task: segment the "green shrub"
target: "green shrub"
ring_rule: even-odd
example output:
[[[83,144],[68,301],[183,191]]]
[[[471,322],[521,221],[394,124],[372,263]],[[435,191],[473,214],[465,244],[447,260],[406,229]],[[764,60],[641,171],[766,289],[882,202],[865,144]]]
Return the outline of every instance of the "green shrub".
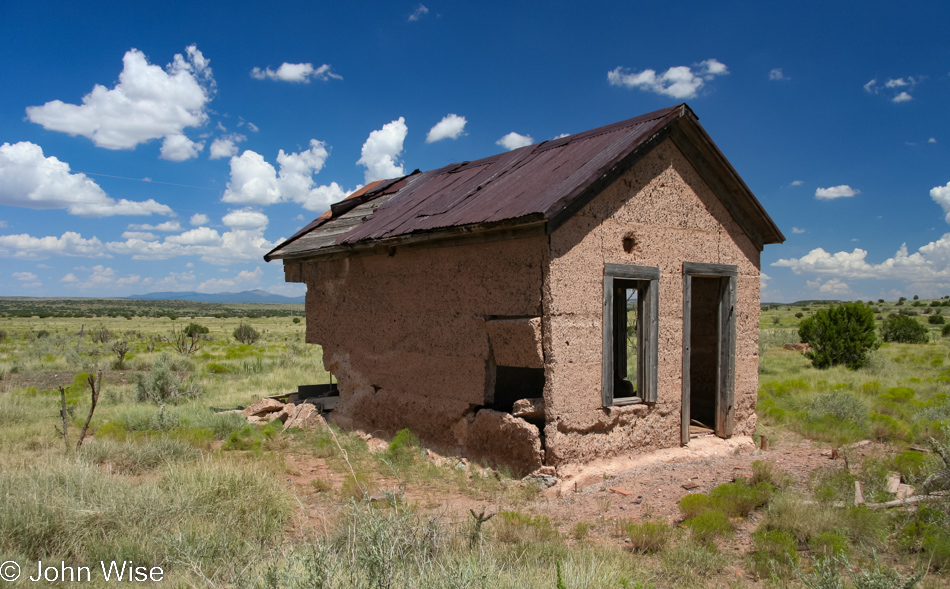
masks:
[[[227,365],[211,362],[205,366],[206,371],[212,374],[226,374],[235,372],[235,369]]]
[[[884,322],[881,329],[882,337],[885,342],[910,343],[923,344],[928,342],[928,331],[926,327],[914,319],[901,315],[890,315]]]
[[[260,338],[260,334],[252,327],[248,324],[242,323],[234,330],[233,335],[236,340],[246,345],[253,344]]]
[[[164,352],[153,362],[150,373],[144,374],[136,374],[136,395],[139,402],[154,402],[158,404],[175,403],[200,396],[203,392],[200,384],[194,375],[188,376],[185,371],[192,367],[186,360],[174,358]]]
[[[625,530],[626,535],[630,542],[633,551],[639,553],[654,553],[659,552],[667,546],[670,540],[672,531],[669,525],[662,522],[645,521],[641,523],[630,523],[626,525]]]
[[[386,459],[395,464],[399,464],[403,465],[411,463],[418,454],[421,448],[421,444],[417,436],[408,429],[399,430],[390,443],[384,455]]]
[[[798,544],[794,536],[790,532],[782,530],[766,530],[762,529],[752,533],[753,547],[752,559],[755,572],[761,577],[770,577],[777,574],[787,575],[791,564],[798,564]]]
[[[548,517],[542,515],[532,516],[513,511],[501,511],[493,520],[496,533],[499,540],[506,543],[517,544],[525,544],[533,542],[543,542],[552,541],[558,538],[558,533],[551,523]]]
[[[909,441],[912,437],[910,427],[904,422],[889,415],[877,413],[872,413],[870,419],[871,435],[876,439],[883,441],[891,441],[900,440]]]
[[[843,390],[835,390],[830,392],[817,394],[813,399],[809,408],[810,418],[819,419],[823,416],[830,415],[839,420],[861,426],[867,422],[867,407],[862,399],[849,391]]]
[[[201,453],[192,445],[183,441],[163,436],[154,439],[132,440],[124,440],[98,439],[98,431],[96,443],[83,445],[81,456],[93,464],[99,465],[108,464],[111,471],[126,474],[139,474],[153,470],[166,464],[193,461],[200,457]]]
[[[199,336],[210,333],[208,328],[196,323],[190,323],[182,329],[182,333],[188,337]]]
[[[908,450],[894,456],[890,460],[890,468],[899,473],[904,481],[915,481],[921,479],[927,474],[936,468],[939,462],[928,454],[912,450]]]
[[[361,501],[371,495],[372,490],[370,481],[366,475],[362,473],[355,473],[346,476],[340,490],[340,495],[343,500],[352,500]]]
[[[943,325],[947,323],[944,317],[940,315],[931,315],[928,319],[928,323],[936,325]]]
[[[89,334],[90,338],[93,343],[104,344],[112,340],[116,335],[104,325],[99,325],[99,326],[90,330]]]
[[[701,493],[686,494],[679,502],[679,508],[685,519],[690,519],[695,517],[708,510],[713,509],[713,501],[708,495]]]
[[[822,468],[812,472],[812,487],[816,498],[821,501],[828,502],[840,501],[842,502],[853,501],[856,477],[846,469],[832,468]]]
[[[810,538],[808,542],[808,547],[815,553],[827,557],[832,556],[845,555],[850,552],[847,539],[834,531],[829,531],[820,533]]]
[[[698,579],[707,579],[723,570],[729,562],[729,558],[711,547],[690,542],[682,542],[676,544],[672,549],[664,551],[662,555],[662,567],[670,582],[669,587],[696,586]]]
[[[945,337],[950,336],[950,324],[945,324],[941,331],[941,335]]]
[[[799,329],[800,340],[811,345],[811,350],[805,354],[816,368],[825,368],[842,364],[851,369],[856,369],[868,364],[870,352],[880,346],[875,333],[873,312],[865,305],[860,303],[846,303],[820,310],[813,315],[801,321]]]
[[[715,540],[733,533],[734,529],[727,515],[721,511],[715,510],[707,510],[689,520],[687,524],[690,530],[691,538],[698,543],[708,545],[712,544]]]
[[[773,488],[769,483],[761,482],[753,486],[741,481],[719,485],[712,489],[709,494],[715,507],[729,516],[736,517],[745,517],[755,509],[767,503],[773,494]]]

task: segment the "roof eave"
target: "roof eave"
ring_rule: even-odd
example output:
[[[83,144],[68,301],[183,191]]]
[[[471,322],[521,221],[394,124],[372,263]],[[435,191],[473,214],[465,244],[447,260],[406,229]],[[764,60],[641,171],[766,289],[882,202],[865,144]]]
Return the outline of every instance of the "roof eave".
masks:
[[[288,255],[277,253],[273,255],[269,254],[270,259],[278,259],[288,263],[303,261],[315,261],[392,251],[392,248],[421,247],[440,247],[529,237],[546,234],[547,221],[539,214],[492,223],[483,223],[449,227],[433,231],[419,232],[382,239],[365,240],[353,244],[345,243],[315,251],[305,251]]]

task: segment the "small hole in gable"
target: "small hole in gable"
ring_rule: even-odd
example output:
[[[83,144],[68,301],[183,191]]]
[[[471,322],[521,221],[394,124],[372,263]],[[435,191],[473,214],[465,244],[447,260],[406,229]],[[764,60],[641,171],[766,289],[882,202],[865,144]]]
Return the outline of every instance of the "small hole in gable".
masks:
[[[628,254],[634,253],[638,245],[636,240],[632,234],[628,234],[623,237],[622,242],[623,250]]]

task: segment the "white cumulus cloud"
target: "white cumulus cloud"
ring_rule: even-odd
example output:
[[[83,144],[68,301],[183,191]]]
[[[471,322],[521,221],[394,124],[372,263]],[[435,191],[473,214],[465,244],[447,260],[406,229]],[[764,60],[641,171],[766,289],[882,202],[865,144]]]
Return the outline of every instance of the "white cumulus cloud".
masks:
[[[157,214],[174,216],[172,209],[151,199],[145,201],[113,200],[92,180],[82,173],[71,173],[69,164],[51,156],[46,158],[41,147],[30,142],[20,142],[15,144],[4,143],[0,148],[0,204],[35,209],[65,209],[71,214],[88,217],[103,217],[117,215],[146,215]]]
[[[658,76],[656,70],[646,69],[640,72],[631,72],[626,68],[619,66],[608,73],[608,82],[612,85],[636,88],[679,99],[694,98],[706,82],[712,80],[717,76],[729,74],[727,66],[715,59],[708,59],[691,66],[682,66],[672,67]]]
[[[852,197],[860,193],[860,190],[854,189],[848,185],[840,185],[827,188],[817,188],[815,194],[816,199],[828,200],[845,197]]]
[[[312,63],[298,63],[294,64],[285,62],[274,71],[269,67],[262,69],[258,67],[253,68],[251,72],[252,77],[259,80],[269,79],[279,81],[298,83],[309,83],[311,79],[315,79],[325,81],[331,78],[341,80],[342,76],[332,72],[330,65],[324,64],[315,68]]]
[[[190,245],[212,245],[220,243],[221,239],[220,235],[216,230],[205,227],[200,227],[183,232],[178,235],[169,236],[165,238],[165,244]]]
[[[372,131],[362,147],[361,158],[357,161],[357,165],[363,165],[366,169],[364,175],[366,183],[378,180],[398,177],[404,175],[404,168],[397,158],[402,154],[404,141],[408,133],[408,129],[404,117],[400,118],[384,125],[381,129]]]
[[[805,233],[805,229],[795,227],[792,228],[792,233],[795,234],[800,234]]]
[[[282,202],[295,202],[310,211],[324,211],[332,203],[344,198],[347,193],[335,181],[329,185],[317,186],[313,176],[322,170],[329,153],[324,143],[311,138],[309,150],[289,153],[279,150],[277,161],[280,167],[280,173],[258,153],[248,150],[242,156],[231,158],[231,180],[221,201],[228,203],[263,206]]]
[[[201,213],[196,213],[190,218],[189,223],[194,226],[206,225],[209,221],[208,215]]]
[[[945,221],[950,224],[950,181],[944,186],[939,186],[935,187],[930,190],[930,196],[943,210],[945,214]]]
[[[158,236],[153,233],[149,232],[137,231],[126,231],[121,234],[122,239],[139,239],[145,241],[153,241],[158,239]]]
[[[238,143],[242,142],[246,140],[246,136],[239,134],[230,134],[215,139],[211,144],[209,151],[209,159],[218,159],[234,157],[238,154]]]
[[[186,49],[185,55],[176,54],[172,63],[163,68],[150,64],[142,52],[133,48],[125,54],[118,83],[110,89],[98,84],[82,100],[82,105],[64,103],[60,100],[51,101],[41,106],[33,106],[26,109],[28,119],[50,130],[88,137],[96,146],[112,149],[131,149],[141,143],[169,136],[182,135],[185,128],[202,126],[208,119],[206,107],[214,92],[214,82],[208,62],[194,44]]]
[[[831,254],[820,247],[799,258],[781,259],[773,263],[772,266],[789,268],[796,274],[807,274],[831,276],[839,280],[850,279],[888,279],[907,280],[922,284],[944,282],[950,280],[950,232],[938,240],[923,246],[912,254],[904,243],[893,256],[877,264],[868,262],[866,249],[856,248],[851,252],[842,251]]]
[[[878,84],[877,77],[871,80],[863,86],[864,90],[871,94],[879,94],[883,89],[888,93],[894,93],[890,100],[894,103],[900,103],[913,100],[913,96],[908,92],[913,90],[915,86],[923,80],[923,77],[918,77],[908,76],[899,78],[890,78],[886,80],[884,84]]]
[[[39,278],[37,275],[31,272],[15,272],[11,274],[17,280],[26,282],[27,281],[35,281]]]
[[[240,157],[232,157],[230,161],[230,181],[222,198],[223,202],[242,204],[268,205],[280,202],[280,194],[277,184],[276,171],[272,165],[266,161],[262,155],[247,149]]]
[[[67,231],[60,237],[51,236],[41,237],[35,237],[27,234],[5,235],[0,236],[0,257],[8,257],[32,260],[40,260],[55,257],[77,257],[104,258],[113,257],[104,250],[102,242],[96,237],[85,239],[79,233]]]
[[[431,128],[427,135],[426,142],[431,143],[444,139],[456,139],[464,134],[464,129],[467,122],[465,117],[450,113],[439,122]]]
[[[777,81],[778,80],[783,80],[788,79],[784,74],[782,68],[775,68],[769,71],[768,76],[769,80]]]
[[[510,132],[497,141],[496,144],[503,147],[509,151],[530,145],[534,143],[534,139],[529,135],[522,135],[515,132]]]
[[[181,231],[181,224],[177,221],[167,221],[156,225],[146,224],[130,224],[127,228],[133,231],[149,231],[172,232]]]
[[[197,290],[201,292],[218,292],[225,288],[232,288],[239,285],[242,288],[246,288],[250,285],[259,284],[263,276],[263,271],[259,265],[253,271],[247,270],[242,270],[232,279],[225,278],[221,279],[210,279],[198,285]]]
[[[194,142],[184,135],[180,134],[174,135],[168,135],[164,138],[160,152],[160,157],[167,160],[179,162],[198,157],[199,153],[204,149],[204,142]]]
[[[263,229],[267,227],[269,220],[267,216],[263,213],[249,208],[239,210],[231,211],[222,218],[222,222],[227,226],[233,229]]]

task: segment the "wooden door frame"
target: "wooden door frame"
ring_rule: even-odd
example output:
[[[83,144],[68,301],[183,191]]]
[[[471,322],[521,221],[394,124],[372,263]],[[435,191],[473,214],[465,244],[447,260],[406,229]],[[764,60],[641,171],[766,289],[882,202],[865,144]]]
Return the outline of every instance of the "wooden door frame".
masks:
[[[717,342],[719,357],[717,365],[716,408],[715,435],[726,439],[733,435],[735,416],[734,400],[735,396],[736,306],[736,294],[738,266],[734,265],[683,262],[684,303],[683,308],[683,359],[681,425],[681,444],[685,445],[689,443],[690,408],[690,380],[692,281],[693,277],[710,278],[719,278],[720,282],[717,324],[719,337]]]

